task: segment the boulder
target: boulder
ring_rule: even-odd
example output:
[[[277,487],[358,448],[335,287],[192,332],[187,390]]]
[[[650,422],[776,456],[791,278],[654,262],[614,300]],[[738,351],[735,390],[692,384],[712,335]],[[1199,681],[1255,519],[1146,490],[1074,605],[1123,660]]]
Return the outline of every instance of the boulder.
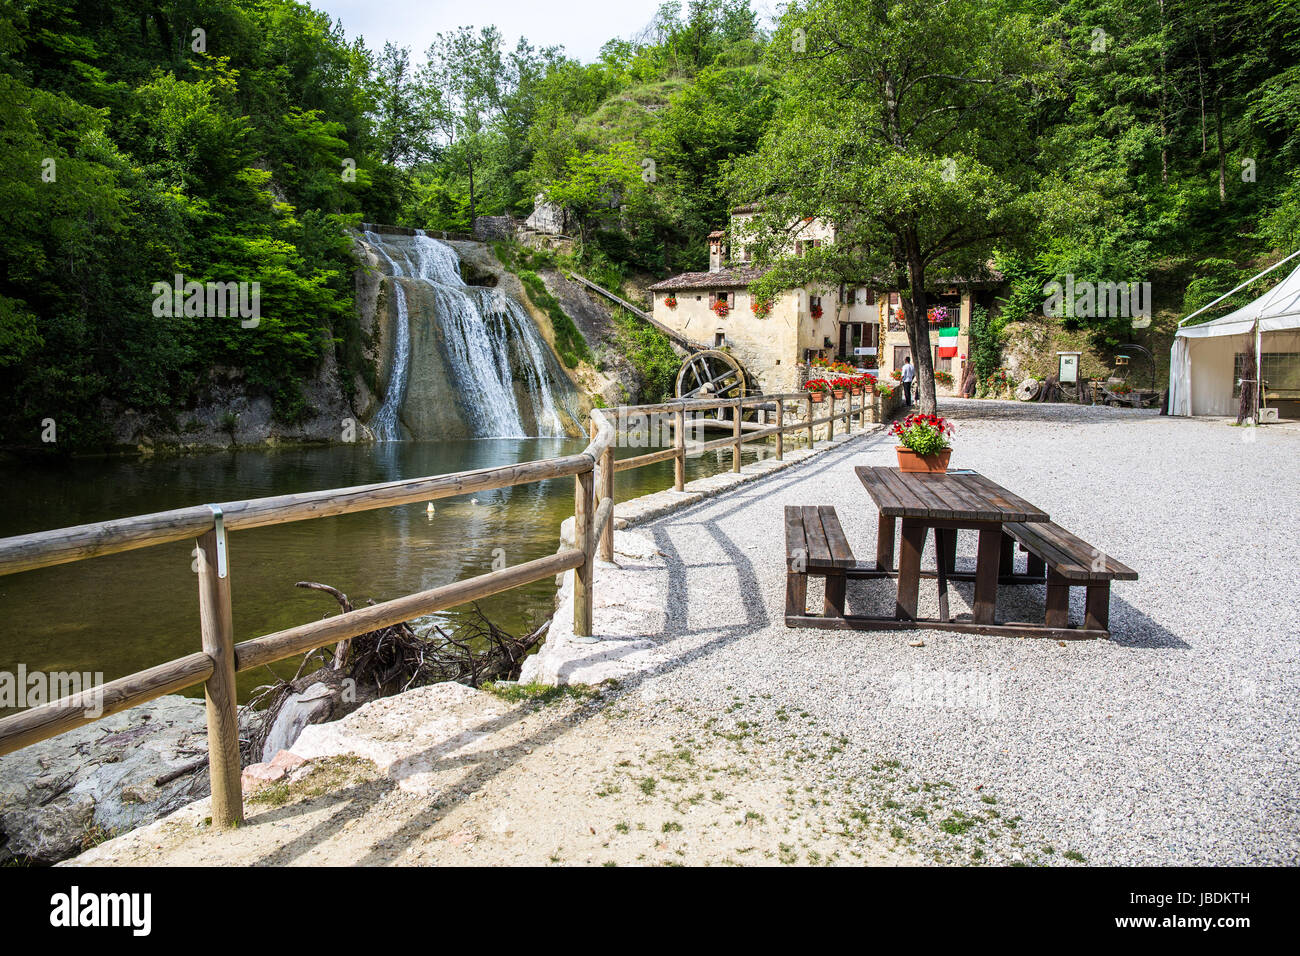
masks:
[[[5,851],[9,858],[25,858],[36,862],[51,863],[67,858],[85,849],[88,841],[93,836],[96,802],[89,794],[81,793],[58,797],[43,805],[0,813],[0,829],[5,836]]]
[[[328,720],[340,704],[338,688],[318,682],[312,684],[304,691],[290,695],[276,714],[275,720],[267,734],[262,752],[262,761],[269,763],[275,755],[292,747],[306,726]]]
[[[553,235],[563,235],[566,231],[568,216],[564,207],[554,203],[547,202],[544,195],[540,193],[535,198],[535,206],[525,223],[526,227],[537,232]]]
[[[193,765],[207,755],[204,701],[176,696],[165,696],[18,751],[0,758],[0,863],[16,858],[28,858],[41,863],[54,863],[78,852],[98,834],[129,830],[149,822],[209,793],[207,772],[200,768],[159,785],[156,780],[171,771]]]

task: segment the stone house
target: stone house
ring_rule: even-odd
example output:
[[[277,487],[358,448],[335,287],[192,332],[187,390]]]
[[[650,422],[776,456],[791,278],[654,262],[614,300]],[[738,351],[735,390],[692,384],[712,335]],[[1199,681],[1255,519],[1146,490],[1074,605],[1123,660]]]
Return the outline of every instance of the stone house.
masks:
[[[753,206],[738,206],[732,212],[733,257],[728,255],[726,231],[718,230],[709,234],[710,261],[708,271],[685,273],[650,285],[654,319],[694,342],[730,352],[765,392],[796,391],[809,376],[808,367],[813,358],[840,359],[861,367],[878,367],[884,375],[901,366],[910,352],[898,292],[881,288],[879,283],[844,283],[828,288],[806,286],[789,290],[777,298],[766,314],[759,315],[748,287],[766,271],[752,264],[746,236],[746,222],[757,212]],[[971,308],[977,301],[990,307],[996,282],[961,282],[931,293],[931,308],[941,307],[929,329],[935,370],[950,372],[958,385],[969,353]],[[789,252],[797,256],[835,238],[833,228],[818,218],[808,218],[791,235]]]

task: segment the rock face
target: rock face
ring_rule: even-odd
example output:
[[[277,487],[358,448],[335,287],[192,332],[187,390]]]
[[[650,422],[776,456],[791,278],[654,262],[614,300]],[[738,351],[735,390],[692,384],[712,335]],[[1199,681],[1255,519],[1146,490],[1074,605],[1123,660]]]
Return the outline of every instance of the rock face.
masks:
[[[403,790],[426,793],[434,791],[432,780],[435,768],[456,760],[471,760],[473,754],[491,745],[491,734],[511,710],[509,705],[482,691],[452,682],[429,685],[368,703],[341,720],[307,727],[292,747],[292,754],[307,760],[348,755],[370,759]]]
[[[0,863],[16,858],[50,864],[74,855],[107,834],[144,825],[210,792],[206,768],[184,775],[162,786],[156,786],[157,777],[206,756],[206,727],[203,700],[166,696],[0,758]]]
[[[570,280],[559,270],[543,269],[538,272],[549,292],[556,298],[564,312],[571,317],[595,355],[601,372],[599,379],[583,383],[588,391],[598,394],[607,406],[639,403],[646,400],[642,377],[634,366],[625,356],[626,347],[621,340],[618,329],[606,304],[582,286]]]
[[[534,209],[527,219],[525,224],[527,228],[538,232],[553,235],[562,235],[566,233],[567,219],[566,210],[562,206],[546,201],[544,194],[539,193],[535,198]]]

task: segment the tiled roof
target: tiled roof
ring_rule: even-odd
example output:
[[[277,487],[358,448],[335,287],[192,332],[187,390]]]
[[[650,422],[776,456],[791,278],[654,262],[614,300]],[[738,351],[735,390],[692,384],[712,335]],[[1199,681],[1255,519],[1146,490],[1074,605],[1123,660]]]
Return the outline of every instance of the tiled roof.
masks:
[[[745,287],[769,271],[764,268],[753,266],[739,266],[711,272],[694,272],[684,273],[661,281],[650,286],[650,291],[701,289]]]
[[[732,267],[713,272],[688,272],[660,281],[648,287],[652,291],[727,288],[735,288],[747,286],[766,273],[768,269],[752,265]],[[998,285],[1004,281],[1003,275],[995,269],[989,268],[984,275],[943,279],[933,283],[938,288],[953,286],[960,288],[981,285]],[[878,278],[870,281],[845,282],[847,286],[864,285],[882,291],[899,291],[890,288],[886,280]]]

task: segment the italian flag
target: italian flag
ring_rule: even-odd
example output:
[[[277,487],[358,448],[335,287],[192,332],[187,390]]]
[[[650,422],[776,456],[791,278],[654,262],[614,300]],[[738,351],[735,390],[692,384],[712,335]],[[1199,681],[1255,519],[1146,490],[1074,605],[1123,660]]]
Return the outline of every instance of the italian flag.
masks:
[[[939,328],[939,339],[937,357],[942,358],[953,358],[957,356],[958,346],[957,342],[959,331],[957,327],[946,328]]]

